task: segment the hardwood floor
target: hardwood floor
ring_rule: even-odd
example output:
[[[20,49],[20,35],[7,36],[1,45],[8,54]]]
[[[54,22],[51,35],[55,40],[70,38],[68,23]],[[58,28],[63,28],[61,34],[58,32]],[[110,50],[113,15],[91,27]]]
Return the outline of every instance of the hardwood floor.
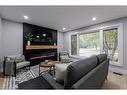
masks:
[[[109,72],[108,75],[107,81],[106,79],[102,88],[105,89],[127,89],[127,75],[122,75],[114,74],[113,72]]]
[[[4,80],[5,79],[2,73],[0,71],[0,89],[2,89],[3,88]]]
[[[106,79],[103,85],[102,89],[106,90],[111,89],[127,89],[127,75],[119,75],[112,73],[114,72],[109,72],[107,80]],[[2,74],[1,72],[0,75],[0,89],[4,88],[3,87],[4,79],[5,79],[3,75]]]

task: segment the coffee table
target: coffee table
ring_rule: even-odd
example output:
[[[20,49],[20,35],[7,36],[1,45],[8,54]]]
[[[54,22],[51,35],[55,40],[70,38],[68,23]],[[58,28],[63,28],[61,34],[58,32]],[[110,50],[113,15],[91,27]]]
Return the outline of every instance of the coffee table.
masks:
[[[43,73],[49,71],[50,75],[52,75],[51,71],[52,72],[53,71],[55,75],[55,64],[59,64],[60,62],[61,61],[48,60],[48,62],[44,62],[46,61],[40,63],[39,66],[39,76]],[[46,70],[42,72],[40,72],[40,68],[42,67],[45,68],[49,68],[49,70]]]

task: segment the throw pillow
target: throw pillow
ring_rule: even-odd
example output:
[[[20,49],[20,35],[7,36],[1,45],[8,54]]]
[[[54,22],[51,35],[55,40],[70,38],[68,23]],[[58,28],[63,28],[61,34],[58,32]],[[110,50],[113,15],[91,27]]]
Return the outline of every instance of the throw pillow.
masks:
[[[61,62],[64,63],[69,63],[70,62],[70,58],[66,55],[67,56],[60,56]]]
[[[55,64],[55,75],[56,81],[62,84],[63,82],[64,84],[64,78],[66,70],[66,69],[69,64]]]
[[[22,56],[15,57],[15,62],[17,63],[25,61],[25,57],[21,55]]]

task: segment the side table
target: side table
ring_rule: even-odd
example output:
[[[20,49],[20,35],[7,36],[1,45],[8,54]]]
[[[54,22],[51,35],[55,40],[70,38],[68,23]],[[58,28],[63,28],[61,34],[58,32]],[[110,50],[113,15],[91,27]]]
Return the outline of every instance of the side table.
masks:
[[[52,71],[53,71],[55,75],[55,64],[59,64],[61,62],[57,61],[49,60],[50,61],[46,62],[45,61],[40,63],[39,66],[39,76],[43,73],[49,71],[50,75],[52,75]],[[49,70],[46,70],[42,72],[40,72],[41,67],[45,68],[49,68]]]

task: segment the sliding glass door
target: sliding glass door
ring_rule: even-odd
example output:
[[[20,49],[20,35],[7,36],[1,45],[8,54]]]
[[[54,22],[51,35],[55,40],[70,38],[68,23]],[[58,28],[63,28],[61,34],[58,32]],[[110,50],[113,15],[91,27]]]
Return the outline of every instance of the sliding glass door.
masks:
[[[115,28],[111,29],[103,30],[103,49],[104,51],[108,56],[112,62],[113,63],[118,62],[118,28]]]

